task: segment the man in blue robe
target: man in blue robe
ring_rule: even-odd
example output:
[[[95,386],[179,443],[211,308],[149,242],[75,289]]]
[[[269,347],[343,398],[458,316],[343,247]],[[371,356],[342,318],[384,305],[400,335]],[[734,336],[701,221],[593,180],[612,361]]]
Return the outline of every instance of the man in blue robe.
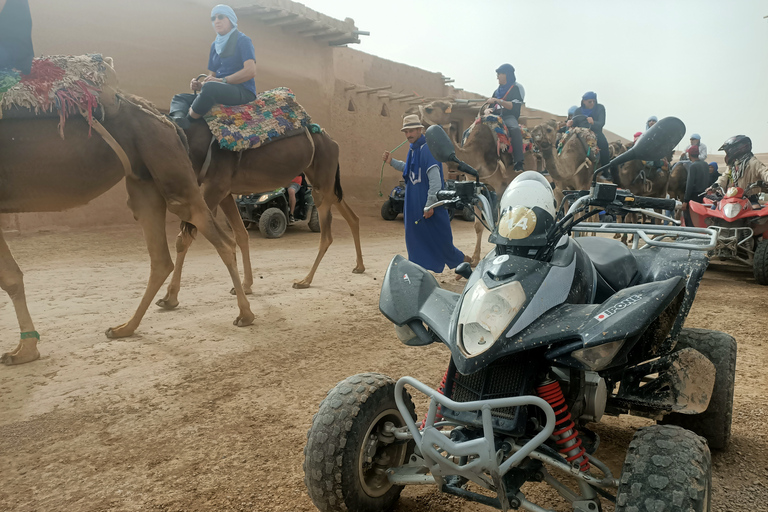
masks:
[[[432,155],[426,143],[422,125],[417,115],[409,115],[404,118],[402,130],[411,146],[405,162],[393,159],[388,151],[384,153],[383,160],[402,173],[405,181],[405,202],[404,207],[405,237],[409,260],[431,271],[442,272],[446,265],[452,269],[461,263],[471,260],[453,245],[449,214],[445,208],[431,209],[425,212],[424,208],[429,207],[437,201],[435,194],[444,187],[442,165]]]

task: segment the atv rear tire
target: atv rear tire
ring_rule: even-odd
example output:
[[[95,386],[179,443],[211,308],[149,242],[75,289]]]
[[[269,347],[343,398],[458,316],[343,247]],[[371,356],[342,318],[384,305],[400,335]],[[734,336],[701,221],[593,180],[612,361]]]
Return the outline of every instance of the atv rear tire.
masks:
[[[268,208],[261,216],[259,220],[259,229],[263,236],[267,238],[278,238],[283,235],[287,227],[287,219],[283,211],[278,208]]]
[[[753,273],[757,284],[764,285],[764,286],[768,285],[768,240],[762,239],[757,242],[753,260]]]
[[[381,209],[381,215],[384,220],[391,221],[395,220],[398,216],[398,212],[396,212],[392,206],[390,198],[388,198],[382,206]]]
[[[631,442],[623,467],[616,498],[615,512],[656,511],[677,511],[708,512],[711,508],[711,454],[704,439],[690,431],[679,427],[668,425],[654,425],[638,429]]]
[[[388,468],[402,466],[410,451],[410,444],[382,441],[388,437],[381,434],[386,422],[391,422],[398,428],[406,425],[397,408],[394,395],[395,381],[385,375],[374,373],[364,373],[347,378],[330,391],[321,404],[318,413],[314,416],[304,451],[304,480],[310,497],[319,510],[326,512],[358,511],[363,512],[387,512],[395,507],[403,487],[390,484],[384,471]],[[415,410],[409,395],[405,393],[404,397],[411,416],[415,419]]]
[[[672,413],[665,416],[659,423],[680,426],[706,438],[711,449],[720,450],[725,449],[730,441],[732,417],[734,386],[737,352],[737,343],[733,337],[722,332],[703,329],[683,328],[679,335],[675,349],[692,348],[698,351],[714,364],[716,371],[715,383],[709,405],[703,413],[691,415]]]
[[[318,210],[316,206],[313,206],[310,215],[309,219],[308,224],[309,229],[313,232],[319,232],[321,231],[319,219]]]

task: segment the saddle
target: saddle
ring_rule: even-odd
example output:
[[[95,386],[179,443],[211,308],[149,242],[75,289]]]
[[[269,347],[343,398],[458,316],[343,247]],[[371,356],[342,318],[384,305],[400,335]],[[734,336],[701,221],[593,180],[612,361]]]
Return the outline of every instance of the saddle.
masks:
[[[576,137],[583,147],[588,159],[594,164],[598,162],[600,157],[600,151],[597,142],[596,134],[587,128],[571,127],[559,140],[557,144],[557,154],[560,155],[565,145],[571,138]]]
[[[240,151],[257,148],[267,143],[283,138],[304,133],[308,130],[312,133],[317,133],[321,130],[319,126],[312,124],[310,116],[296,100],[295,96],[289,88],[281,87],[258,94],[256,100],[250,103],[232,106],[216,105],[204,117],[213,135],[221,148],[233,151]]]
[[[489,127],[493,134],[496,142],[497,150],[497,155],[509,151],[511,146],[507,127],[500,116],[493,114],[487,115],[479,115],[465,132],[462,138],[462,147],[465,144],[474,128],[481,123]]]

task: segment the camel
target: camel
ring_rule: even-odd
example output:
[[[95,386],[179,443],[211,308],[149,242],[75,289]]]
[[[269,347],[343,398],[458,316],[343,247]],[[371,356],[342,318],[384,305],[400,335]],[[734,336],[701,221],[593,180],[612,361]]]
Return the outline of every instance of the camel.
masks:
[[[66,139],[61,138],[58,131],[59,117],[13,117],[9,111],[0,122],[0,184],[0,213],[60,211],[85,204],[104,193],[124,178],[129,197],[128,204],[143,230],[151,262],[150,274],[146,290],[135,313],[127,322],[106,330],[107,338],[119,338],[133,335],[149,305],[174,267],[167,243],[165,227],[166,209],[193,225],[214,245],[230,274],[237,297],[239,313],[234,322],[238,327],[252,324],[254,317],[240,281],[236,262],[234,241],[215,221],[203,198],[184,146],[173,124],[161,116],[143,99],[119,92],[110,59],[105,59],[108,83],[102,87],[101,100],[105,116],[103,124],[93,119],[92,126],[99,135],[89,136],[89,122],[74,116],[67,122],[64,132]],[[26,363],[40,358],[37,344],[39,337],[27,307],[22,273],[0,231],[0,287],[8,293],[14,305],[21,333],[20,341],[16,349],[1,356],[2,363],[9,365]]]
[[[687,182],[687,167],[684,162],[679,161],[673,165],[670,171],[668,186],[667,191],[670,197],[671,198],[680,201],[684,199]]]
[[[589,190],[595,165],[587,155],[585,135],[588,129],[584,128],[572,128],[564,140],[562,148],[559,154],[556,147],[558,132],[558,123],[553,119],[532,128],[533,143],[538,147],[545,162],[545,167],[557,185],[554,191],[558,204],[562,201],[564,190]]]
[[[359,219],[344,200],[340,182],[339,147],[326,132],[293,136],[275,141],[258,148],[245,150],[242,154],[221,148],[215,142],[211,144],[212,133],[204,121],[193,122],[186,134],[190,149],[190,158],[197,175],[205,201],[211,209],[221,208],[233,231],[236,243],[241,251],[244,270],[243,286],[246,294],[252,293],[253,278],[249,250],[249,237],[232,194],[246,194],[285,186],[297,175],[304,172],[312,186],[319,219],[321,236],[319,250],[313,265],[307,276],[293,283],[293,288],[308,288],[322,259],[333,240],[331,232],[331,206],[335,205],[350,226],[356,249],[356,264],[352,273],[364,273],[364,267],[359,234]],[[157,305],[168,310],[178,306],[183,262],[194,237],[194,231],[182,230],[176,240],[177,257],[173,275],[165,296],[157,301]],[[202,171],[210,147],[211,151],[209,165],[203,176]]]

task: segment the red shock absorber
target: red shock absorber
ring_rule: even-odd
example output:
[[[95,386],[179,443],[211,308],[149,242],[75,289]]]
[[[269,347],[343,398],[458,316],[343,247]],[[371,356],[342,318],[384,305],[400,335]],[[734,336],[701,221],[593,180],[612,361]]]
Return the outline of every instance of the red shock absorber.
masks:
[[[537,394],[551,405],[554,410],[556,418],[555,428],[552,436],[556,438],[556,443],[559,447],[559,451],[570,464],[579,464],[580,472],[588,471],[590,466],[585,450],[579,437],[560,386],[558,381],[548,380],[536,388]]]
[[[449,370],[449,368],[447,368],[445,373],[437,389],[440,394],[445,394],[445,388]],[[436,423],[443,419],[443,415],[440,412],[440,407],[439,405],[436,413],[435,420]],[[427,414],[426,412],[420,428],[423,430],[426,425]]]

